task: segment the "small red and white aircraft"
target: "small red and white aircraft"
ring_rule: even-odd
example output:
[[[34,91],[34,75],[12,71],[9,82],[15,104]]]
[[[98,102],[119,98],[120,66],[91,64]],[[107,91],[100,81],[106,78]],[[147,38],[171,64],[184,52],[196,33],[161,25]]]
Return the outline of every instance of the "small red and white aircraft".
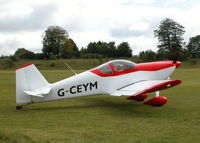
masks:
[[[93,95],[102,94],[109,94],[113,96],[128,96],[127,100],[128,99],[133,100],[142,101],[147,97],[150,92],[156,92],[156,97],[153,98],[144,102],[146,104],[156,106],[162,106],[167,102],[167,98],[159,95],[159,91],[168,88],[172,87],[181,83],[181,80],[169,80],[169,76],[173,73],[175,69],[181,65],[181,62],[175,61],[162,61],[158,62],[142,63],[138,64],[125,60],[114,60],[99,66],[95,68],[73,76],[57,82],[52,84],[48,83],[47,81],[33,64],[28,64],[21,67],[16,70],[16,102],[18,105],[16,109],[21,109],[23,105],[41,102],[77,97]]]

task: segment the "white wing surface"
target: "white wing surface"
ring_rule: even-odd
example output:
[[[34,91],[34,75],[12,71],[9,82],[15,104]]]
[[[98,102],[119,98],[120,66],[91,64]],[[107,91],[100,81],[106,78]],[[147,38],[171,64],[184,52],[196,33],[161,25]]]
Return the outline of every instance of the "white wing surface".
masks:
[[[175,86],[181,83],[181,81],[179,80],[151,80],[149,81],[139,81],[128,85],[120,88],[115,91],[112,93],[111,94],[111,95],[116,96],[137,96],[142,94],[147,93],[158,91]]]

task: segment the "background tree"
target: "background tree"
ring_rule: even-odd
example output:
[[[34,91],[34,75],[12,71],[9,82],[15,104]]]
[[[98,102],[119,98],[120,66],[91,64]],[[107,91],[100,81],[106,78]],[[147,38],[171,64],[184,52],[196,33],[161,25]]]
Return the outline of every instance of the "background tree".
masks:
[[[87,47],[87,53],[97,54],[103,56],[103,57],[107,57],[108,55],[108,43],[100,41],[96,42],[90,42]]]
[[[67,31],[61,27],[59,26],[51,26],[50,27],[49,26],[45,32],[46,33],[42,36],[43,38],[43,42],[42,40],[43,45],[43,49],[42,50],[47,59],[49,59],[51,55],[52,56],[54,55],[59,59],[65,50],[66,42],[67,41],[69,36],[68,35]]]
[[[187,51],[189,55],[193,58],[200,58],[200,35],[196,35],[198,36],[192,37],[189,39],[189,42],[187,46]]]
[[[64,46],[64,50],[63,48],[64,51],[60,52],[62,53],[62,58],[66,58],[79,57],[79,51],[77,46],[75,42],[71,39],[66,39]]]
[[[21,59],[34,59],[35,55],[36,54],[31,51],[27,50],[24,48],[18,48],[20,49],[16,50],[13,56]]]
[[[160,54],[165,58],[172,58],[175,52],[182,52],[183,38],[183,34],[185,33],[184,28],[184,27],[171,19],[167,18],[163,20],[162,20],[158,28],[159,29],[154,30],[154,36],[158,38],[158,44],[157,46],[159,50],[158,49],[158,54]]]
[[[149,61],[153,61],[156,60],[156,53],[155,52],[151,50],[146,50],[148,51],[143,51],[139,53],[139,58],[143,60],[143,62]]]
[[[87,45],[87,49],[86,47],[87,50],[87,53],[99,53],[98,46],[96,42],[91,42]]]
[[[117,48],[114,41],[113,42],[109,42],[108,45],[108,53],[107,51],[108,57],[113,58],[117,57],[118,55],[117,51],[118,53]]]
[[[120,43],[117,47],[117,53],[119,54],[116,54],[120,57],[132,57],[132,50],[129,45],[128,42],[124,42]]]
[[[119,57],[131,57],[132,55],[132,50],[129,45],[128,42],[124,42],[120,43],[116,48],[115,43],[116,42],[107,42],[109,43],[105,42],[100,41],[96,42],[90,42],[87,47],[86,49],[86,53],[88,54],[92,54],[91,53],[96,55],[96,54],[100,55],[104,57],[108,57],[112,58]],[[82,51],[85,49],[80,50]]]

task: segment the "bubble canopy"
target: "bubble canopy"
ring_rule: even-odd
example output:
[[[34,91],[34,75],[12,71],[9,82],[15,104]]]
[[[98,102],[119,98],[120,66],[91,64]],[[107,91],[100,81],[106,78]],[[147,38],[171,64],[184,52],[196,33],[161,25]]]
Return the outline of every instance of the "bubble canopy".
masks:
[[[133,62],[132,62],[125,60],[114,60],[110,62],[109,62],[99,66],[99,67],[96,68],[102,73],[105,74],[112,74],[125,71],[132,69],[134,69],[136,66],[137,65]]]

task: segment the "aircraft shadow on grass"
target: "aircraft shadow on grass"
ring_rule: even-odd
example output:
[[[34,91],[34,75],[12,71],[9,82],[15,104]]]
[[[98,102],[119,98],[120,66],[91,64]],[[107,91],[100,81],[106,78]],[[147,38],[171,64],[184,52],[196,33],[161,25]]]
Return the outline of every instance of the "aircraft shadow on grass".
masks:
[[[91,110],[93,109],[98,111],[96,112],[101,112],[106,115],[117,116],[121,116],[138,117],[154,117],[154,114],[152,114],[152,110],[156,109],[154,108],[156,107],[149,108],[149,106],[145,106],[136,101],[134,102],[127,100],[124,101],[124,98],[119,98],[115,100],[111,99],[113,97],[111,97],[109,101],[109,97],[88,98],[83,97],[75,100],[80,103],[80,102],[84,103],[81,105],[77,105],[77,104],[73,106],[74,105],[62,105],[58,104],[58,106],[50,106],[46,107],[42,106],[43,107],[36,106],[38,107],[26,109],[27,110],[36,111],[34,110],[40,111],[44,111],[61,110],[65,110],[67,114],[68,111],[75,111],[86,110]]]

